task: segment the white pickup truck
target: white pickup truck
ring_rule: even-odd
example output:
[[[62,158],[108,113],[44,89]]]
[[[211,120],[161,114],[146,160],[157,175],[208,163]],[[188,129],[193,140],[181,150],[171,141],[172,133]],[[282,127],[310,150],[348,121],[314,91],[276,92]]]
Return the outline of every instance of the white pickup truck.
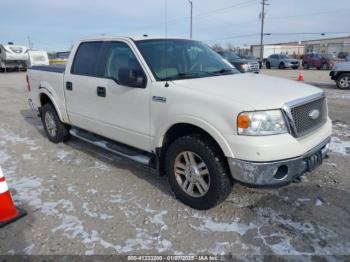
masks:
[[[45,66],[29,68],[27,77],[30,94],[29,103],[33,109],[38,110],[49,140],[56,143],[65,141],[72,135],[100,147],[158,170],[158,175],[167,175],[172,189],[177,198],[195,209],[209,209],[224,200],[231,191],[235,181],[254,186],[278,186],[285,185],[322,164],[329,147],[332,125],[328,117],[327,104],[324,92],[318,88],[299,82],[255,74],[241,74],[234,67],[204,44],[198,41],[178,39],[111,37],[98,37],[80,41],[74,45],[66,66]]]

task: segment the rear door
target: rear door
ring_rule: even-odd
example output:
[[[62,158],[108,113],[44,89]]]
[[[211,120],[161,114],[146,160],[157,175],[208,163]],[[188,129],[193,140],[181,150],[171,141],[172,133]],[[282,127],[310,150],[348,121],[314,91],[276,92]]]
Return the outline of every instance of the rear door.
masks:
[[[277,56],[278,55],[271,55],[270,59],[270,63],[272,67],[276,67],[277,61],[276,63],[277,58],[276,60]]]
[[[67,112],[72,125],[89,130],[95,130],[96,123],[94,119],[96,113],[99,109],[96,104],[96,87],[99,86],[100,80],[97,76],[97,67],[103,51],[104,42],[100,41],[93,41],[91,42],[83,42],[78,47],[69,72],[66,71],[64,85],[64,89],[65,91]]]

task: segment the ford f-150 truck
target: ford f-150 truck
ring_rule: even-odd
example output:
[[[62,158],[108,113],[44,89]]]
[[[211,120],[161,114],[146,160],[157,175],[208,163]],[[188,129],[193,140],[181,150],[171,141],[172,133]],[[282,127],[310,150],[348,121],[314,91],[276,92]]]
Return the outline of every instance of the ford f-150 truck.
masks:
[[[112,37],[103,37],[86,39],[75,43],[66,66],[42,66],[30,68],[27,75],[30,106],[39,112],[48,139],[55,143],[63,142],[73,136],[157,170],[159,175],[167,175],[175,196],[186,204],[197,209],[208,209],[223,201],[231,191],[235,181],[254,186],[281,186],[320,166],[328,151],[332,126],[327,110],[327,102],[323,90],[299,82],[255,74],[242,74],[208,46],[198,41],[179,39]]]

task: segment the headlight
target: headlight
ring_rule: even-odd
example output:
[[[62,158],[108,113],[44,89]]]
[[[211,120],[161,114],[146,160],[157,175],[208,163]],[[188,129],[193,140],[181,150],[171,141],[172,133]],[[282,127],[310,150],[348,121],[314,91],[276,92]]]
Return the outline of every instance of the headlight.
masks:
[[[273,135],[287,133],[288,131],[283,115],[281,110],[272,110],[268,111],[244,112],[238,115],[237,124],[238,134],[241,135],[254,136]]]
[[[242,70],[247,71],[249,70],[249,65],[247,64],[241,64],[240,67]]]

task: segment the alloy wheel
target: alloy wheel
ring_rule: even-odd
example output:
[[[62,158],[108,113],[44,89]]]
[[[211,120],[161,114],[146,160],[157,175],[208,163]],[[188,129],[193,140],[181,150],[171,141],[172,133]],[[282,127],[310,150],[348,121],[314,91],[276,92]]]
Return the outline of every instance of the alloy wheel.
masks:
[[[181,189],[187,194],[193,197],[201,197],[205,195],[209,191],[210,183],[210,177],[208,168],[206,164],[201,157],[194,153],[189,151],[185,151],[180,153],[175,160],[174,169],[176,180]]]

